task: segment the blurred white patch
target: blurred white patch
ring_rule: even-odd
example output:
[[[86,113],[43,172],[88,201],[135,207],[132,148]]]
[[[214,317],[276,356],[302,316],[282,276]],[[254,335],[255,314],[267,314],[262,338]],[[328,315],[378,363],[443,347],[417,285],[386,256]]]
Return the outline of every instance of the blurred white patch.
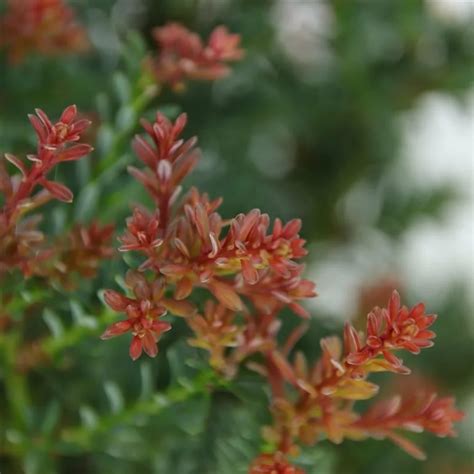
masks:
[[[444,20],[460,22],[464,22],[474,15],[474,4],[473,0],[426,0],[428,9],[435,15]]]
[[[283,124],[278,125],[272,124],[272,129],[263,130],[259,133],[254,135],[251,140],[248,154],[260,172],[264,175],[270,178],[279,179],[285,177],[294,166],[295,150],[295,145],[293,137],[287,127]]]
[[[318,259],[308,270],[308,277],[317,282],[319,297],[311,303],[316,311],[322,311],[344,319],[353,315],[352,307],[356,302],[360,285],[366,282],[375,282],[379,276],[396,273],[412,293],[434,305],[443,300],[450,288],[450,283],[464,283],[474,303],[474,221],[474,93],[462,103],[448,96],[433,94],[426,96],[415,109],[401,117],[401,125],[404,138],[401,158],[390,174],[390,178],[398,181],[401,191],[409,192],[422,188],[427,190],[450,183],[463,197],[448,207],[440,220],[424,219],[406,231],[400,244],[391,242],[389,238],[375,232],[369,227],[379,211],[377,204],[377,190],[369,190],[364,182],[356,186],[341,204],[344,215],[358,224],[357,229],[359,236],[348,246],[326,247],[316,245],[312,252]],[[366,201],[371,194],[376,204]]]
[[[451,97],[439,94],[428,94],[419,104],[417,108],[402,117],[401,124],[404,137],[403,162],[401,166],[411,176],[410,180],[414,185],[428,189],[444,183],[455,185],[472,196],[472,183],[474,167],[474,91],[463,104]]]
[[[459,441],[464,444],[467,449],[472,449],[472,441],[474,438],[474,395],[471,394],[464,402],[461,408],[466,413],[466,417],[460,422],[458,430],[459,434]]]
[[[309,301],[309,306],[319,313],[326,313],[341,322],[351,318],[355,312],[355,305],[358,299],[358,293],[361,285],[367,282],[375,282],[379,278],[384,278],[393,272],[394,265],[393,258],[393,250],[389,241],[384,234],[375,231],[369,228],[361,228],[352,245],[348,246],[340,246],[326,247],[322,244],[317,244],[310,250],[312,255],[321,258],[307,269],[307,277],[316,282],[317,286],[318,297]]]
[[[382,188],[373,186],[375,185],[366,181],[361,181],[354,185],[338,204],[339,211],[344,217],[344,221],[353,228],[373,225],[380,215],[382,202]]]
[[[402,126],[405,138],[402,166],[413,185],[427,189],[444,184],[451,184],[464,198],[448,207],[443,219],[439,221],[421,222],[410,230],[405,237],[401,265],[408,283],[416,290],[428,297],[442,297],[450,282],[455,281],[464,282],[472,295],[474,279],[473,270],[473,261],[474,159],[474,92],[464,105],[450,97],[437,94],[428,95],[413,112],[404,119]]]
[[[272,13],[274,22],[276,26],[278,40],[289,59],[293,61],[303,74],[304,79],[306,71],[308,79],[315,70],[320,68],[314,68],[322,63],[326,64],[331,61],[332,57],[328,42],[334,27],[334,18],[333,13],[328,3],[322,0],[312,2],[304,1],[282,0],[276,3]]]
[[[226,161],[220,158],[218,151],[214,148],[209,147],[202,151],[198,165],[195,172],[206,176],[213,172],[216,175],[221,175],[226,169]]]

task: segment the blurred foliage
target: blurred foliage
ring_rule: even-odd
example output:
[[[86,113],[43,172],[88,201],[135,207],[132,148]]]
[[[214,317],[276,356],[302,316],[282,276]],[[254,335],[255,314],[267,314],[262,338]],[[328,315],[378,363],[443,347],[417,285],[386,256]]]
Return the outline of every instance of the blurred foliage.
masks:
[[[55,57],[31,56],[15,68],[0,56],[0,152],[27,153],[34,143],[33,132],[27,127],[26,114],[39,107],[54,115],[73,102],[96,123],[94,155],[60,172],[76,194],[74,206],[52,205],[43,227],[56,235],[79,219],[115,222],[119,231],[133,201],[147,201],[142,189],[126,175],[125,165],[133,160],[129,142],[141,115],[151,116],[157,108],[172,117],[185,110],[190,118],[188,133],[198,135],[204,156],[192,182],[212,196],[224,196],[224,211],[228,216],[256,207],[284,219],[296,216],[304,219],[303,235],[311,242],[350,246],[363,225],[384,233],[397,245],[405,232],[421,218],[436,217],[458,193],[449,187],[420,191],[393,179],[391,172],[401,156],[400,113],[415,107],[425,92],[439,91],[462,100],[472,84],[474,59],[472,20],[456,21],[437,15],[427,2],[382,0],[363,2],[333,1],[251,0],[78,0],[70,2],[89,32],[93,48],[87,55]],[[159,358],[134,364],[128,357],[124,338],[102,344],[97,337],[113,317],[101,304],[96,289],[112,286],[124,267],[117,259],[103,268],[96,282],[82,284],[67,298],[36,280],[7,282],[18,297],[1,302],[9,288],[0,288],[0,310],[21,321],[21,333],[0,332],[0,470],[5,473],[125,473],[242,474],[260,447],[259,427],[268,420],[265,394],[256,377],[244,372],[233,384],[220,381],[207,369],[203,354],[182,344],[187,330],[178,324],[164,337]],[[141,57],[153,46],[151,27],[176,20],[205,35],[220,22],[242,35],[247,55],[230,77],[212,84],[192,84],[179,95],[166,90],[155,99],[141,73]],[[467,403],[473,380],[471,309],[463,287],[453,287],[446,302],[433,309],[440,314],[437,345],[413,363],[446,392],[454,392]],[[384,441],[361,444],[350,442],[336,447],[325,444],[301,453],[299,460],[309,473],[432,473],[430,461],[424,467]],[[471,459],[466,434],[457,441],[422,438],[431,459],[452,460],[462,471]],[[340,325],[319,313],[299,347],[312,357],[318,354],[317,340]],[[355,189],[362,189],[366,200],[377,200],[376,211],[354,220],[340,209]],[[33,354],[37,343],[48,356],[47,362],[27,369],[18,362]],[[314,15],[315,31],[297,25],[302,17]],[[424,295],[408,294],[413,301]]]

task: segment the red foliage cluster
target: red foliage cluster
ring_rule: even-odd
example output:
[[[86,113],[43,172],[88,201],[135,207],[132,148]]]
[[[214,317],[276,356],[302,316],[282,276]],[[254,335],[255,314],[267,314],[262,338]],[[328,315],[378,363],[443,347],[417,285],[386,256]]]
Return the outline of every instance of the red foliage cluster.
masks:
[[[281,311],[287,307],[302,318],[310,317],[300,300],[315,296],[315,284],[303,278],[302,258],[307,254],[298,218],[285,223],[255,209],[228,219],[219,214],[220,198],[212,200],[194,188],[182,196],[182,182],[198,163],[199,155],[195,138],[181,139],[187,119],[184,113],[173,122],[158,112],[154,122],[141,121],[147,136],[136,136],[132,147],[145,168],[128,167],[131,175],[139,181],[150,195],[154,205],[152,211],[138,205],[127,220],[125,233],[120,237],[119,252],[137,252],[142,262],[125,275],[126,292],[104,291],[105,304],[126,317],[108,327],[102,336],[103,340],[131,332],[130,356],[134,361],[144,353],[155,358],[161,335],[172,328],[166,313],[184,318],[192,334],[189,343],[209,352],[210,365],[224,377],[234,377],[243,363],[266,379],[271,389],[272,426],[263,428],[266,448],[249,467],[249,474],[303,474],[304,470],[289,463],[288,458],[298,453],[299,445],[312,445],[326,438],[335,443],[369,438],[390,439],[416,458],[423,459],[425,454],[399,431],[430,432],[440,436],[455,436],[453,423],[464,418],[451,397],[441,398],[431,391],[418,391],[377,403],[364,412],[354,410],[354,401],[372,399],[380,387],[367,379],[374,372],[411,373],[395,352],[406,351],[416,354],[433,345],[434,332],[429,329],[437,317],[426,313],[423,303],[410,308],[401,305],[398,293],[393,291],[386,308],[376,307],[368,313],[364,335],[347,322],[342,340],[332,336],[321,341],[322,356],[311,365],[300,352],[289,358],[295,344],[309,327],[302,323],[280,343]],[[38,138],[37,152],[26,156],[30,163],[6,153],[5,159],[20,172],[11,176],[4,161],[0,161],[0,278],[17,267],[25,276],[40,275],[72,287],[71,273],[86,277],[94,276],[101,261],[111,256],[110,240],[114,226],[76,225],[52,247],[43,245],[44,236],[38,228],[42,215],[24,216],[54,198],[69,203],[74,195],[64,184],[47,179],[52,169],[62,162],[78,160],[90,153],[93,147],[79,141],[91,122],[77,118],[76,106],[68,106],[55,124],[40,110],[29,117]],[[179,88],[189,79],[215,80],[230,72],[227,63],[241,58],[240,37],[219,26],[211,33],[207,44],[183,26],[173,23],[153,31],[161,51],[147,63],[159,82]],[[11,0],[6,16],[0,20],[0,43],[8,47],[11,60],[19,60],[32,49],[49,54],[82,48],[86,45],[84,31],[75,22],[72,11],[60,0]],[[29,369],[45,356],[39,344],[32,344],[17,363],[21,370]],[[202,313],[190,298],[197,288],[209,293]],[[0,329],[12,321],[3,310],[0,314]]]
[[[112,258],[114,252],[110,244],[115,229],[113,225],[109,224],[102,226],[96,222],[92,222],[89,226],[78,224],[74,225],[66,234],[57,239],[54,245],[54,256],[46,262],[43,269],[43,273],[50,279],[60,283],[64,288],[74,288],[75,282],[72,277],[75,273],[84,278],[93,278],[96,274],[101,264],[104,260]]]
[[[269,378],[273,395],[272,410],[274,417],[274,425],[265,429],[266,440],[283,453],[294,452],[298,443],[312,445],[325,437],[337,444],[345,438],[361,440],[369,437],[390,439],[415,457],[423,460],[424,454],[420,449],[399,434],[399,430],[419,432],[425,430],[440,436],[454,436],[453,423],[463,418],[463,413],[454,408],[453,398],[438,398],[434,392],[405,397],[396,396],[388,401],[376,404],[365,413],[361,414],[354,410],[353,401],[370,399],[377,394],[379,386],[366,380],[371,373],[388,371],[403,374],[411,373],[393,351],[406,350],[418,354],[421,348],[430,347],[434,333],[426,329],[435,321],[435,315],[425,315],[423,304],[419,304],[410,309],[400,305],[398,292],[393,292],[386,309],[376,308],[368,315],[366,333],[363,337],[350,325],[346,323],[343,342],[334,336],[321,340],[322,356],[310,367],[303,354],[297,353],[293,362],[288,361],[286,352],[278,350],[267,353],[266,364],[258,369]]]
[[[347,362],[354,366],[362,366],[369,360],[381,354],[390,365],[394,371],[404,372],[408,369],[402,366],[402,361],[395,357],[391,351],[398,349],[408,350],[414,354],[418,354],[422,348],[427,348],[433,345],[431,339],[435,337],[434,333],[428,329],[436,319],[436,315],[426,315],[424,304],[420,303],[410,310],[405,307],[400,308],[400,299],[396,290],[392,295],[387,309],[376,308],[367,315],[366,339],[363,345],[356,330],[348,324],[345,328],[344,341],[346,350],[348,351]]]
[[[171,325],[158,319],[166,313],[166,301],[163,297],[164,289],[161,281],[156,280],[150,284],[141,273],[129,271],[126,276],[126,284],[132,291],[136,298],[130,298],[112,290],[105,290],[104,297],[106,302],[114,311],[126,312],[127,320],[117,322],[110,326],[102,336],[104,340],[128,332],[132,332],[133,336],[130,348],[130,357],[134,360],[140,357],[143,349],[150,357],[154,357],[158,354],[157,340],[162,333],[171,329]]]
[[[434,393],[424,392],[418,388],[418,392],[404,397],[397,395],[389,399],[376,403],[364,414],[352,424],[352,430],[361,432],[366,436],[372,436],[379,439],[385,437],[389,438],[407,452],[416,458],[422,460],[426,458],[425,454],[417,446],[407,439],[400,436],[395,430],[402,429],[418,433],[424,431],[430,432],[440,437],[455,436],[455,432],[453,428],[453,423],[462,420],[465,415],[455,407],[455,400],[451,397],[440,398]]]
[[[269,232],[269,217],[256,209],[227,221],[217,212],[221,199],[210,201],[208,196],[193,189],[179,201],[181,182],[197,163],[199,154],[195,147],[195,139],[184,140],[179,138],[186,122],[186,116],[182,115],[173,123],[158,112],[154,125],[143,121],[143,125],[152,143],[139,136],[134,139],[134,149],[145,166],[145,171],[130,166],[129,172],[141,182],[154,201],[156,207],[152,212],[137,207],[127,222],[127,230],[120,240],[122,244],[120,251],[137,251],[145,257],[138,270],[142,272],[148,271],[153,285],[172,290],[173,298],[165,298],[160,294],[160,304],[172,313],[189,317],[190,324],[197,329],[211,319],[213,311],[247,311],[242,296],[246,297],[262,314],[263,319],[271,320],[276,310],[288,305],[304,316],[306,311],[296,302],[301,298],[314,296],[314,284],[301,278],[303,267],[295,262],[306,254],[303,240],[299,237],[300,223],[297,219],[284,225],[277,219]],[[195,287],[205,288],[220,302],[222,308],[209,307],[205,317],[193,315],[198,310],[187,300]],[[242,333],[242,338],[261,338],[259,331],[251,330],[256,321],[250,317],[247,331]],[[137,295],[137,304],[150,308],[150,294],[156,299],[156,292]],[[224,328],[216,329],[215,337],[223,336],[223,345],[229,337]],[[147,317],[154,321],[163,314],[148,313]],[[131,314],[124,302],[120,310]],[[209,334],[202,333],[203,341],[195,342],[202,345]],[[256,344],[249,339],[246,344],[251,347]],[[117,335],[114,330],[104,336]],[[131,324],[126,330],[134,331]],[[146,352],[156,354],[155,349]]]
[[[100,261],[104,258],[110,257],[112,251],[109,244],[113,230],[112,226],[101,227],[94,223],[89,227],[77,226],[67,235],[50,247],[44,246],[44,234],[37,228],[42,218],[41,214],[25,215],[41,206],[53,198],[66,202],[71,202],[73,198],[71,190],[64,184],[47,179],[51,170],[61,163],[81,159],[92,151],[92,147],[85,143],[79,143],[82,134],[90,124],[89,120],[77,119],[77,108],[72,105],[64,110],[58,122],[53,123],[42,110],[36,109],[36,115],[28,116],[37,136],[38,142],[36,153],[27,155],[27,159],[31,164],[11,154],[5,154],[5,159],[21,173],[10,176],[4,161],[0,161],[0,192],[3,196],[3,205],[0,209],[0,276],[14,268],[19,268],[27,276],[34,274],[60,278],[65,284],[71,272],[76,272],[85,277],[93,276]]]
[[[20,62],[26,54],[34,51],[48,55],[82,51],[88,48],[88,42],[85,30],[76,21],[73,10],[65,4],[64,0],[9,0],[7,13],[0,19],[0,46],[6,47],[11,62]]]
[[[137,135],[132,146],[145,169],[130,167],[129,172],[148,190],[155,209],[135,208],[120,239],[122,252],[136,251],[142,258],[136,269],[127,274],[128,295],[107,289],[104,300],[112,309],[126,314],[126,319],[113,324],[103,335],[104,339],[131,332],[130,356],[135,360],[144,351],[153,358],[158,352],[157,343],[162,333],[170,329],[170,323],[163,319],[167,312],[184,318],[193,334],[188,343],[209,352],[210,364],[225,377],[234,377],[242,362],[266,378],[271,388],[273,425],[264,429],[264,439],[274,452],[259,455],[250,468],[250,474],[265,473],[300,474],[302,470],[288,463],[287,457],[296,453],[300,444],[313,444],[324,438],[339,444],[343,439],[388,438],[416,457],[422,458],[423,454],[416,446],[399,434],[399,430],[429,431],[440,436],[454,436],[453,423],[463,417],[450,398],[438,398],[432,393],[417,397],[395,397],[361,414],[354,410],[354,401],[372,398],[378,391],[378,386],[366,380],[371,373],[386,371],[402,374],[411,372],[394,353],[403,350],[416,354],[433,344],[434,333],[430,329],[436,315],[426,314],[423,303],[410,308],[401,305],[398,293],[394,291],[386,308],[375,308],[367,315],[366,332],[363,336],[351,324],[346,324],[342,341],[335,337],[322,339],[322,357],[311,366],[299,352],[291,362],[288,357],[294,345],[308,328],[304,322],[294,330],[282,345],[277,338],[282,321],[278,314],[286,306],[304,318],[309,316],[298,300],[315,296],[315,284],[302,278],[303,265],[298,261],[307,254],[299,234],[301,223],[296,219],[284,224],[277,218],[271,227],[269,217],[256,209],[227,220],[219,214],[220,199],[212,200],[194,188],[182,197],[182,181],[196,165],[199,157],[194,138],[185,140],[180,137],[186,123],[186,115],[181,115],[173,123],[158,112],[154,123],[142,122],[149,139]],[[211,296],[201,313],[191,300],[195,288],[207,290]]]
[[[162,27],[154,29],[154,37],[159,47],[159,54],[148,62],[150,68],[160,83],[167,83],[176,89],[181,88],[187,80],[214,80],[226,76],[230,71],[227,63],[241,59],[243,55],[243,50],[239,48],[240,36],[236,34],[230,34],[225,26],[216,27],[210,35],[207,44],[204,44],[199,36],[178,23],[170,23]]]

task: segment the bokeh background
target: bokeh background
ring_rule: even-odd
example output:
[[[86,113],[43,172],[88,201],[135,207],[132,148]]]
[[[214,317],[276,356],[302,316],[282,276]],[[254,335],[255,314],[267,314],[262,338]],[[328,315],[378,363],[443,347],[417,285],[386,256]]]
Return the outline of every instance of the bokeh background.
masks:
[[[275,217],[304,219],[303,235],[310,243],[306,274],[317,282],[320,296],[311,302],[311,329],[299,345],[309,356],[317,357],[320,337],[340,330],[345,319],[361,320],[372,305],[384,304],[392,288],[398,287],[407,302],[426,301],[429,311],[438,313],[436,346],[416,358],[405,358],[423,384],[433,384],[440,393],[455,393],[462,408],[472,414],[459,427],[460,437],[446,441],[422,434],[417,439],[430,456],[424,464],[412,459],[387,441],[347,442],[337,447],[325,442],[303,452],[300,459],[309,474],[407,473],[466,474],[473,471],[473,414],[474,320],[473,314],[474,32],[474,2],[470,0],[350,1],[328,0],[70,0],[80,20],[86,26],[92,47],[86,54],[49,57],[33,54],[17,65],[8,64],[4,52],[0,59],[0,152],[27,152],[35,142],[25,116],[38,106],[54,117],[71,102],[95,121],[96,150],[86,165],[82,161],[61,171],[78,198],[73,206],[53,205],[44,227],[53,235],[77,221],[114,222],[120,231],[132,201],[147,200],[144,194],[126,173],[124,163],[134,159],[127,143],[115,151],[116,166],[112,178],[90,183],[95,170],[109,150],[114,134],[134,128],[132,102],[143,51],[154,48],[150,29],[176,20],[205,36],[219,23],[240,34],[247,53],[228,78],[212,83],[194,83],[181,93],[166,91],[144,112],[149,115],[159,108],[171,117],[184,110],[189,114],[188,134],[197,134],[204,158],[188,181],[215,196],[224,196],[223,214],[230,216],[257,207]],[[161,390],[193,369],[193,358],[201,356],[183,346],[184,327],[167,335],[158,361],[133,363],[128,358],[125,337],[104,344],[93,329],[61,347],[51,366],[34,369],[25,375],[34,389],[28,406],[34,432],[44,426],[46,414],[56,423],[83,423],[82,448],[53,456],[33,446],[20,462],[0,450],[0,471],[5,474],[24,472],[242,474],[259,447],[259,424],[267,421],[258,384],[251,376],[242,375],[242,399],[225,393],[171,407],[151,417],[142,413],[107,425],[108,403],[125,414],[146,386],[149,391]],[[94,284],[84,283],[70,294],[76,310],[92,319],[101,311],[96,289],[115,286],[115,277],[123,272],[123,262],[107,264]],[[55,293],[49,303],[67,331],[73,324],[70,304]],[[42,324],[32,338],[47,334],[48,324]],[[4,425],[3,432],[14,440],[16,433]],[[396,390],[405,381],[387,382]]]

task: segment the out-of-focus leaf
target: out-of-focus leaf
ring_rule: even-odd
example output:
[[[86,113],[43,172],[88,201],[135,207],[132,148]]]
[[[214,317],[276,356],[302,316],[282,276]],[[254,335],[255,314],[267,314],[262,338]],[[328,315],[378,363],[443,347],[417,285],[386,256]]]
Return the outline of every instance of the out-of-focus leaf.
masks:
[[[114,87],[121,104],[126,104],[130,102],[131,96],[131,86],[128,78],[124,74],[120,72],[116,72],[113,76]]]
[[[104,385],[104,390],[110,403],[111,409],[113,413],[118,413],[123,409],[124,405],[124,399],[119,387],[118,388],[117,384],[111,381],[107,381]]]
[[[151,366],[149,362],[142,362],[140,365],[141,390],[140,395],[141,399],[148,399],[153,391],[153,376]]]
[[[99,197],[99,189],[96,183],[91,182],[83,188],[79,194],[76,199],[75,210],[75,218],[79,221],[86,221],[91,219],[95,214],[97,210],[97,204]]]
[[[71,311],[74,321],[78,326],[82,326],[87,328],[94,329],[97,327],[97,322],[96,318],[86,314],[83,309],[79,302],[72,300],[70,302]]]
[[[82,405],[79,409],[79,413],[81,420],[82,424],[86,427],[94,428],[97,424],[99,420],[98,416],[92,408],[86,405]]]
[[[45,309],[43,313],[43,319],[48,327],[50,331],[55,338],[59,338],[63,335],[64,331],[64,327],[60,319],[56,313],[49,309]]]
[[[41,426],[41,431],[45,436],[50,436],[58,423],[61,411],[61,408],[58,400],[52,400],[49,404],[45,412],[43,420]]]

